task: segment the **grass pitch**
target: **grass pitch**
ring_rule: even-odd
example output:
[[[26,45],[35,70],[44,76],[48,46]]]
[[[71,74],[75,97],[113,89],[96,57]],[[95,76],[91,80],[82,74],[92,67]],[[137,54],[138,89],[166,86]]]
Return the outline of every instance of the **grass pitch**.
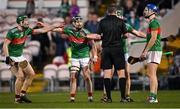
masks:
[[[94,92],[94,102],[90,103],[88,102],[87,97],[87,93],[85,92],[78,92],[77,94],[75,103],[70,103],[69,100],[69,93],[65,92],[53,93],[31,93],[27,96],[34,102],[30,104],[24,104],[26,103],[20,104],[15,104],[14,101],[14,94],[12,93],[0,93],[0,108],[180,108],[180,91],[159,91],[158,94],[159,103],[157,104],[149,104],[145,103],[146,98],[148,94],[148,92],[146,91],[144,92],[140,91],[136,92],[132,92],[131,96],[135,101],[136,102],[128,103],[121,103],[119,102],[120,94],[118,91],[114,91],[112,92],[112,96],[113,102],[108,104],[102,103],[101,104],[100,99],[102,96],[102,92],[98,91]]]

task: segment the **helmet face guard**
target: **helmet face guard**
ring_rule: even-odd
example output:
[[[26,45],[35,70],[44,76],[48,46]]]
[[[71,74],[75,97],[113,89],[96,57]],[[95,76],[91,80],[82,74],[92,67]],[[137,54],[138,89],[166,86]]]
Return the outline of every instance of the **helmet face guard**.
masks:
[[[117,10],[116,12],[116,16],[122,19],[123,19],[123,10]]]
[[[145,18],[149,18],[150,16],[154,14],[158,14],[159,12],[159,10],[157,6],[153,4],[147,4],[147,5],[144,10],[143,14]]]
[[[72,22],[81,21],[82,21],[82,17],[80,16],[75,16],[72,18]]]
[[[83,25],[82,17],[78,16],[76,16],[72,18],[72,23],[75,28],[80,29],[84,26]]]

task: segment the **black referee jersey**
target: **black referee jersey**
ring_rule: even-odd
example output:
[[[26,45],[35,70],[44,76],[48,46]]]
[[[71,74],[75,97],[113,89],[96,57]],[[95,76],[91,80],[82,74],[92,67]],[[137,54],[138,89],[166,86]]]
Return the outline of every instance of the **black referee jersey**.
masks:
[[[124,22],[122,22],[124,21],[120,19],[114,15],[108,15],[100,21],[97,32],[98,34],[102,34],[102,48],[111,47],[115,47],[122,48],[122,34],[128,33],[127,32],[127,30]]]

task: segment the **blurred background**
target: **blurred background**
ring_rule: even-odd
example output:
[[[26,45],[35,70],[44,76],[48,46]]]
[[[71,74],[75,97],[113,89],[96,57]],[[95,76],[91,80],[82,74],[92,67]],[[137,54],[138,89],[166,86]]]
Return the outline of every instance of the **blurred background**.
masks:
[[[67,26],[71,26],[71,18],[74,16],[79,15],[83,17],[84,24],[84,28],[88,29],[91,33],[96,33],[97,28],[99,20],[103,18],[106,14],[106,9],[110,3],[116,4],[123,10],[125,19],[126,17],[126,22],[133,26],[137,30],[145,32],[149,23],[143,18],[142,14],[143,10],[147,3],[154,3],[159,6],[160,10],[158,18],[160,20],[162,32],[162,38],[164,38],[162,42],[163,48],[163,52],[173,52],[173,54],[163,55],[161,64],[159,66],[157,75],[158,73],[159,90],[169,90],[180,89],[180,20],[180,4],[179,0],[0,0],[0,52],[2,52],[2,46],[8,30],[16,26],[16,17],[19,15],[26,14],[29,18],[30,25],[31,25],[35,28],[42,28],[42,26],[38,25],[37,21],[40,21],[50,25],[56,23],[64,22]],[[31,92],[42,92],[69,91],[69,78],[70,48],[66,40],[60,37],[62,34],[55,32],[49,32],[43,34],[37,35],[41,37],[31,36],[28,40],[25,46],[23,54],[32,65],[36,73],[36,77],[28,91]],[[142,62],[131,66],[131,75],[132,83],[131,90],[147,90],[149,85],[148,79],[145,74],[146,74],[146,63]],[[9,70],[9,66],[3,63],[0,63],[0,92],[10,92],[14,91],[14,84],[15,78]],[[91,65],[91,72],[94,86],[94,90],[103,90],[103,79],[102,72],[100,68],[100,58],[99,61]],[[137,38],[130,34],[129,35],[128,42],[130,55],[139,56],[143,49],[145,44],[143,43],[135,43],[138,41],[143,41],[143,39]],[[81,73],[79,73],[78,89],[83,91],[85,86]],[[115,73],[113,80],[112,88],[115,90],[119,88],[117,84],[117,78]],[[5,57],[0,54],[0,59],[5,59]]]

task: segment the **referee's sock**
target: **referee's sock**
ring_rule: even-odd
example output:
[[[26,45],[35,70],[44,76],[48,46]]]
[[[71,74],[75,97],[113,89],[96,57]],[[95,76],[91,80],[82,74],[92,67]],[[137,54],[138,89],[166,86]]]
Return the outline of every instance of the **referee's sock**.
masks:
[[[126,78],[119,78],[119,86],[121,94],[121,98],[124,99],[125,99],[125,95],[126,85]]]
[[[107,98],[110,99],[111,99],[111,79],[109,78],[104,78],[104,85],[106,90]]]

